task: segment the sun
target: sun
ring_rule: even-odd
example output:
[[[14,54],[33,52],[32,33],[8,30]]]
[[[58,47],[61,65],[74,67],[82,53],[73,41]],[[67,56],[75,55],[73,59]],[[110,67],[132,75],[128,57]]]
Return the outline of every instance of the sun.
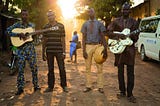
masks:
[[[57,4],[60,6],[62,13],[62,14],[65,19],[69,19],[73,18],[76,14],[77,12],[75,8],[74,9],[74,5],[77,0],[58,0]]]

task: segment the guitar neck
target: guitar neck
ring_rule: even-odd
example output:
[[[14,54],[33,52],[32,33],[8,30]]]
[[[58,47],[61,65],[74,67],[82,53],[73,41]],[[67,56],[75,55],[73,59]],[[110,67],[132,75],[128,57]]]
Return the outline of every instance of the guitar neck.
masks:
[[[38,30],[34,32],[30,33],[28,34],[30,35],[36,35],[37,33],[41,33],[46,32],[51,30],[51,28],[46,28],[48,29]]]
[[[141,31],[148,28],[153,25],[158,24],[158,21],[151,21],[150,23],[142,27],[141,27],[138,29],[130,33],[130,35],[133,34],[139,33]]]

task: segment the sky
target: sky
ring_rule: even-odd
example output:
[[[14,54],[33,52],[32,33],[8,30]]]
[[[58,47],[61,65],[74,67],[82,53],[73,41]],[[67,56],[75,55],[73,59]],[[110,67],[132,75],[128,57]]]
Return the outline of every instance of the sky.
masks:
[[[141,3],[145,1],[143,0],[133,0],[134,4],[132,7],[136,6]]]

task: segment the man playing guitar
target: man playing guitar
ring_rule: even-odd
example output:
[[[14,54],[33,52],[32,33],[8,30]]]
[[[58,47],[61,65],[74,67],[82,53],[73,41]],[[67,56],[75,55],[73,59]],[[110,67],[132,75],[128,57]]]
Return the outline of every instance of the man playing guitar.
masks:
[[[120,54],[115,54],[115,63],[114,65],[118,67],[118,77],[119,87],[120,93],[118,94],[117,95],[118,98],[123,97],[125,97],[127,92],[127,95],[129,102],[133,102],[134,103],[136,102],[136,98],[134,97],[132,92],[134,87],[134,73],[135,55],[135,47],[134,45],[135,43],[138,39],[138,34],[139,33],[135,34],[136,33],[129,35],[129,37],[133,42],[133,44],[128,46],[126,46],[125,50]],[[122,7],[121,13],[122,11],[122,16],[118,18],[117,18],[108,26],[107,31],[108,29],[107,35],[108,35],[110,39],[115,39],[117,40],[121,38],[122,39],[124,39],[128,36],[126,35],[117,33],[113,33],[116,31],[117,32],[121,32],[126,28],[130,29],[130,31],[132,31],[138,28],[138,23],[133,18],[129,17],[130,9],[130,4],[126,2]],[[128,66],[127,67],[127,90],[125,86],[124,74],[124,65]]]
[[[34,91],[40,90],[38,83],[38,71],[36,59],[36,54],[35,50],[34,45],[32,42],[32,41],[28,42],[27,42],[22,45],[18,47],[17,51],[18,65],[18,71],[17,84],[18,92],[17,90],[16,95],[19,95],[23,93],[24,92],[23,88],[24,90],[24,83],[25,85],[24,76],[24,71],[25,63],[27,62],[25,62],[27,59],[30,66],[32,74],[33,79]],[[18,37],[24,41],[28,39],[27,38],[26,34],[22,33],[14,33],[13,30],[17,28],[23,28],[21,29],[30,28],[34,28],[34,25],[28,21],[28,17],[29,15],[27,10],[22,10],[21,13],[22,21],[20,21],[11,26],[7,28],[7,33],[12,37],[16,37],[14,38]]]

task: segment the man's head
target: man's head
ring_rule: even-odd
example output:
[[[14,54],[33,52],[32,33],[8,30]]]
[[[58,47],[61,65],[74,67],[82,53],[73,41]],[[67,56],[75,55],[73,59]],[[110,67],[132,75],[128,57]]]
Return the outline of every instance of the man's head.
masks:
[[[50,9],[47,13],[47,15],[49,22],[51,22],[55,21],[55,17],[56,17],[54,12],[51,10]]]
[[[21,9],[21,17],[23,22],[27,22],[28,21],[28,17],[29,15],[28,10],[23,9],[22,11]]]
[[[132,6],[127,2],[125,2],[122,6],[122,7],[121,11],[123,15],[125,18],[129,17],[130,10],[130,6]]]
[[[92,8],[91,7],[88,11],[88,16],[89,14],[90,19],[94,19],[95,17],[95,10]]]

